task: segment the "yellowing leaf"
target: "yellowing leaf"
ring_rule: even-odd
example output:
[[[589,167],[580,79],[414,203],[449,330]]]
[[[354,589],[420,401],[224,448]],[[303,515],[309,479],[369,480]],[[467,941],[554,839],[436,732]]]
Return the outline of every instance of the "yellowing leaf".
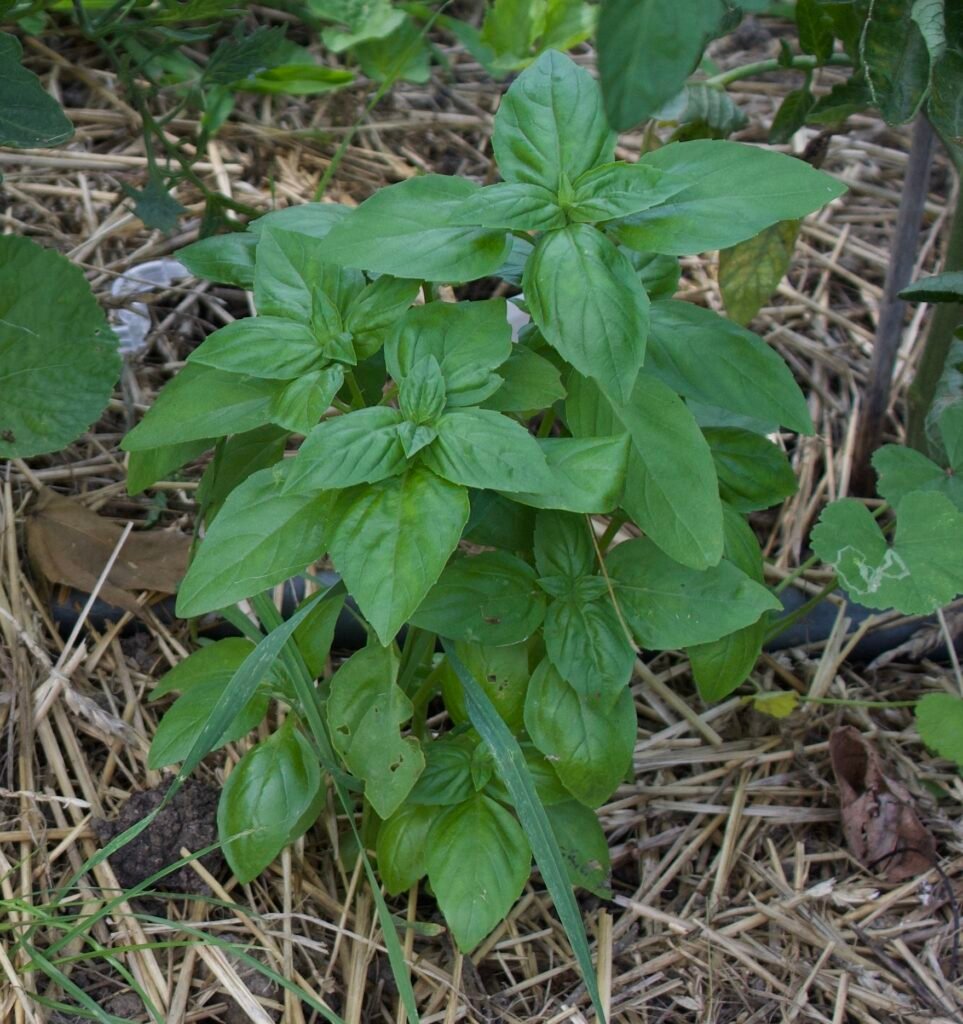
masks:
[[[799,220],[787,220],[771,225],[756,236],[720,252],[719,259],[719,284],[725,306],[732,320],[744,326],[753,319],[774,291],[789,268],[799,228]]]
[[[795,710],[799,703],[799,696],[794,691],[778,691],[776,692],[759,694],[752,698],[752,704],[754,709],[777,719],[786,718]]]

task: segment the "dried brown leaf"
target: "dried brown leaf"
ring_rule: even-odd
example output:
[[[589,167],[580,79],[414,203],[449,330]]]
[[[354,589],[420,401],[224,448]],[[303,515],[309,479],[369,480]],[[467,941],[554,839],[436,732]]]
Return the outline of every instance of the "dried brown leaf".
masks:
[[[879,869],[887,881],[896,882],[910,878],[929,870],[936,861],[935,841],[917,815],[910,792],[900,782],[885,775],[877,749],[852,725],[833,729],[829,743],[831,762],[839,789],[843,832],[850,852],[869,869]]]
[[[91,592],[120,538],[123,528],[121,524],[96,514],[75,500],[45,489],[40,495],[26,525],[27,551],[35,570],[52,583],[63,584],[85,592]],[[130,611],[137,612],[137,605],[128,592],[150,591],[173,594],[187,569],[191,538],[176,530],[131,532],[100,591],[100,596],[106,601]]]

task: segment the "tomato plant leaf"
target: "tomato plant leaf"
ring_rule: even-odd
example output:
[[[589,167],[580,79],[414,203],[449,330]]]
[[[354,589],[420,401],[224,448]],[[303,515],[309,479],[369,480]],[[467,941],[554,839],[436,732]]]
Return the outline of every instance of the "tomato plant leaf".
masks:
[[[873,101],[889,124],[900,124],[910,120],[917,112],[929,83],[930,65],[928,49],[919,25],[913,17],[912,5],[901,0],[874,0],[867,13],[860,45],[862,58]]]

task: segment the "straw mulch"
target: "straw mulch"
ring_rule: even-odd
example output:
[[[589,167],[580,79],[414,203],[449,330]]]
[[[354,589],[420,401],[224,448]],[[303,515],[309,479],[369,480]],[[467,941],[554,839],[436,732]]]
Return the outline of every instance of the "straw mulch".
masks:
[[[686,660],[675,654],[651,658],[633,683],[639,723],[634,775],[599,813],[612,849],[614,901],[582,900],[609,1017],[626,1022],[951,1022],[963,1015],[957,905],[963,891],[963,779],[921,746],[908,709],[850,709],[812,704],[777,722],[735,698],[707,709],[695,698]],[[132,794],[164,783],[145,766],[151,735],[167,703],[145,699],[158,678],[191,649],[188,629],[143,612],[148,629],[125,635],[128,617],[102,634],[88,626],[67,646],[51,619],[49,597],[23,555],[23,525],[40,482],[113,518],[192,527],[192,492],[202,467],[133,501],[125,495],[120,437],[205,332],[248,309],[243,295],[191,281],[151,297],[154,327],[147,350],[131,359],[103,421],[65,452],[4,467],[0,508],[0,925],[31,924],[99,846],[93,822],[114,817]],[[221,945],[183,944],[185,923],[245,951],[354,1022],[402,1020],[367,882],[335,856],[341,828],[332,805],[315,828],[248,887],[192,866],[202,898],[118,904],[97,915],[119,884],[107,862],[77,877],[59,912],[95,914],[96,922],[67,946],[66,974],[117,1019],[149,1020],[118,968],[128,971],[168,1021],[314,1021],[321,1017]],[[800,563],[810,527],[824,502],[847,493],[856,414],[865,380],[906,155],[906,136],[869,117],[854,117],[847,133],[831,138],[824,167],[848,182],[849,194],[805,223],[791,273],[753,326],[783,353],[807,391],[818,433],[811,439],[787,439],[801,489],[778,513],[758,520],[777,579]],[[2,152],[4,226],[66,253],[83,268],[102,299],[117,275],[195,238],[203,201],[190,184],[176,190],[188,213],[172,238],[146,230],[130,211],[121,186],[145,183],[146,162],[135,113],[96,54],[78,42],[27,43],[29,64],[69,101],[77,135],[57,152]],[[586,1021],[595,1019],[562,931],[536,874],[511,916],[468,958],[455,953],[431,899],[420,892],[393,909],[428,926],[403,932],[423,1021]],[[381,185],[427,170],[491,177],[490,132],[499,89],[463,53],[450,49],[454,76],[397,88],[365,118],[328,195],[357,202]],[[368,98],[363,87],[319,99],[244,99],[196,169],[209,185],[263,211],[309,199],[337,144]],[[908,786],[936,839],[941,868],[894,885],[860,866],[845,850],[827,741],[831,728],[847,722],[873,738],[890,774]],[[951,668],[921,659],[867,669],[848,661],[847,608],[843,604],[828,641],[762,658],[754,677],[762,687],[831,698],[904,699],[959,685]],[[10,931],[0,931],[0,1019],[17,1024],[82,1018],[45,1011],[28,993],[63,998],[38,966],[25,972]],[[775,75],[732,88],[751,120],[741,138],[758,142],[794,76]],[[933,168],[918,270],[936,269],[953,178],[939,159]],[[917,309],[907,323],[897,370],[890,438],[901,436],[900,400],[920,352],[925,313]],[[685,260],[684,297],[720,309],[714,258]],[[778,52],[765,31],[718,48],[725,65]],[[242,742],[207,760],[200,777],[216,786],[246,747]],[[33,936],[40,949],[59,934],[51,925]],[[626,136],[622,156],[634,158],[642,139]],[[174,120],[171,133],[194,131],[195,124]]]

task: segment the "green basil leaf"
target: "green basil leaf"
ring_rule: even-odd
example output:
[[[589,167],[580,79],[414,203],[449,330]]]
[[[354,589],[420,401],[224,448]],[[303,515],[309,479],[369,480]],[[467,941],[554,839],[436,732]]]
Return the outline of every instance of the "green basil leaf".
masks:
[[[426,753],[426,764],[410,795],[410,804],[431,806],[450,806],[458,804],[471,797],[475,791],[471,771],[474,753],[478,744],[468,736],[447,734],[429,744]]]
[[[692,182],[663,205],[630,216],[615,229],[620,242],[632,248],[674,255],[686,255],[729,247],[752,237],[773,223],[803,217],[844,193],[846,187],[828,175],[793,157],[734,142],[710,140],[700,140],[670,144],[643,157],[641,163]]]
[[[484,401],[484,407],[503,412],[517,412],[521,413],[548,408],[567,395],[559,372],[554,364],[524,345],[514,345],[508,359],[499,369],[499,375],[504,381],[497,391]]]
[[[678,289],[681,272],[681,267],[676,257],[654,253],[642,253],[626,248],[625,253],[639,276],[651,302],[672,298]]]
[[[511,329],[507,320],[505,300],[497,300],[454,303],[435,302],[410,309],[388,339],[385,349],[386,366],[392,378],[399,382],[409,376],[417,365],[430,356],[436,359],[444,376],[448,405],[453,406],[474,405],[491,395],[501,384],[501,379],[491,372],[506,361],[512,352]]]
[[[598,230],[585,224],[543,234],[525,268],[523,287],[534,320],[547,341],[580,372],[598,380],[607,391],[627,401],[645,355],[645,344],[649,323],[649,300],[627,257]]]
[[[323,359],[322,347],[315,335],[305,324],[279,317],[264,315],[234,321],[209,335],[188,358],[188,363],[198,363],[236,374],[246,374],[271,379],[288,380],[296,378]]]
[[[436,422],[437,438],[423,454],[424,463],[441,477],[463,486],[513,492],[533,488],[544,491],[552,485],[545,458],[534,437],[516,421],[494,411],[474,408],[447,412]]]
[[[399,391],[399,406],[406,419],[415,424],[435,423],[446,405],[446,390],[444,378],[438,362],[434,355],[429,355],[415,366],[409,375],[402,379]]]
[[[289,434],[287,430],[272,425],[268,425],[230,437],[218,443],[213,458],[205,470],[196,493],[197,502],[202,506],[205,523],[209,525],[219,511],[229,494],[253,473],[278,463],[282,458]],[[131,460],[139,453],[131,453]]]
[[[368,358],[383,345],[391,328],[399,321],[414,300],[420,286],[419,282],[382,275],[366,286],[348,306],[344,321],[345,328],[352,334],[356,353],[359,360]]]
[[[516,79],[502,99],[496,117],[492,142],[499,168],[506,181],[540,185],[557,194],[565,177],[570,182],[597,165],[613,160],[615,139],[606,122],[599,87],[588,72],[557,51],[548,50]]]
[[[412,624],[451,639],[496,646],[519,643],[532,635],[541,623],[545,612],[545,597],[538,587],[534,570],[526,563],[507,552],[495,551],[458,559],[448,566],[411,618]]]
[[[317,679],[323,676],[330,652],[338,620],[345,603],[345,594],[340,590],[322,598],[312,609],[296,629],[293,635],[294,641],[311,677]]]
[[[458,641],[454,650],[488,697],[500,717],[514,733],[522,729],[524,701],[529,678],[528,657],[528,644],[520,643],[503,646],[494,646]],[[463,688],[457,674],[446,660],[441,677],[443,695],[446,707],[455,720],[467,721]]]
[[[245,883],[257,876],[292,839],[292,835],[314,803],[321,784],[321,773],[317,755],[309,742],[293,724],[294,718],[289,716],[282,727],[245,754],[225,781],[218,808],[218,827],[227,861],[238,881]]]
[[[0,291],[3,312],[0,316],[0,459],[29,456],[58,450],[73,441],[99,417],[107,403],[121,367],[116,339],[80,268],[56,252],[44,248],[25,237],[7,236],[0,238]],[[0,101],[0,132],[5,118],[16,118],[22,111],[9,109]],[[16,41],[0,32],[0,53],[6,40]],[[0,79],[0,90],[16,85]],[[151,447],[158,447],[170,440],[166,438]]]
[[[410,179],[379,190],[330,231],[325,248],[326,257],[342,265],[405,278],[454,282],[466,281],[494,274],[508,256],[511,242],[505,232],[463,225],[458,222],[461,206],[479,187],[465,179],[432,174]]]
[[[214,439],[205,438],[199,440],[130,452],[127,465],[127,493],[132,496],[142,492],[172,472],[179,469],[215,445]]]
[[[928,48],[919,26],[912,16],[912,5],[901,0],[875,0],[867,12],[861,43],[862,58],[874,104],[889,124],[902,124],[912,119],[919,108],[929,83],[930,67]]]
[[[227,681],[215,679],[193,687],[176,700],[159,722],[152,741],[148,757],[148,768],[155,770],[183,761],[190,752],[200,729],[211,713],[223,691]],[[215,750],[246,735],[260,723],[267,711],[269,698],[266,693],[256,692],[239,712],[210,749]]]
[[[573,374],[568,382],[569,394],[566,404],[566,421],[576,436],[606,436],[626,432],[630,441],[622,505],[639,527],[669,555],[693,569],[703,569],[718,562],[722,552],[722,512],[711,452],[694,418],[677,395],[654,377],[641,373],[630,402],[623,406],[611,402],[593,381]]]
[[[672,560],[646,537],[619,544],[608,554],[606,561],[618,602],[639,646],[651,650],[669,650],[714,640],[757,621],[765,611],[781,609],[781,603],[764,587],[727,560],[702,571],[693,570]]]
[[[637,732],[635,707],[629,689],[624,687],[614,704],[584,698],[558,672],[546,658],[533,672],[525,702],[525,726],[535,745],[552,764],[563,784],[582,803],[593,808],[603,803],[611,796],[630,768]]]
[[[634,664],[635,654],[608,594],[594,600],[587,600],[584,595],[574,592],[550,602],[543,625],[543,632],[547,655],[556,669],[583,698],[601,703],[606,706],[611,705],[625,689],[630,680]]]
[[[177,259],[196,277],[249,290],[253,289],[257,237],[251,232],[234,232],[201,239],[177,251]]]
[[[260,233],[256,254],[254,294],[259,317],[272,316],[299,321],[310,326],[320,340],[336,334],[343,330],[342,314],[361,293],[365,284],[363,275],[357,270],[344,269],[331,263],[330,236],[339,229],[336,223],[325,241],[310,235],[265,226]]]
[[[621,132],[652,116],[665,103],[677,94],[696,65],[710,35],[720,23],[724,10],[718,0],[605,0],[601,9],[598,31],[599,68],[609,122]]]
[[[327,709],[327,717],[333,744],[352,773],[365,782],[365,796],[381,819],[389,818],[407,797],[425,766],[425,759],[417,738],[412,736],[402,737],[400,727],[411,717],[413,709],[410,701],[397,684],[397,657],[391,647],[369,646],[357,652],[338,669],[331,681]]]
[[[426,874],[425,855],[429,833],[439,813],[435,807],[405,804],[380,826],[376,846],[379,874],[389,894],[395,896],[410,888]]]
[[[270,422],[272,399],[285,388],[283,382],[265,380],[228,373],[199,365],[186,365],[162,390],[142,421],[122,441],[121,447],[128,451],[137,451],[245,432]]]
[[[406,17],[389,36],[363,41],[352,48],[352,55],[356,57],[365,75],[373,81],[382,82],[406,81],[421,84],[427,83],[431,76],[431,63],[433,51],[425,39],[425,32],[410,17]]]
[[[536,568],[541,576],[561,576],[574,580],[581,576],[593,574],[597,569],[595,549],[589,534],[590,527],[584,517],[559,511],[541,511],[536,518],[534,541],[534,549]]]
[[[626,480],[626,467],[629,454],[629,436],[625,433],[611,437],[547,438],[538,440],[552,476],[552,485],[542,493],[518,492],[511,495],[515,500],[537,508],[556,509],[589,514],[609,512],[619,504]]]
[[[779,423],[799,433],[810,435],[813,429],[806,400],[788,367],[779,355],[758,336],[711,311],[686,302],[669,300],[652,305],[649,358],[645,368],[682,396],[735,412]]]
[[[403,472],[407,463],[398,433],[398,426],[404,419],[399,411],[385,406],[374,406],[331,418],[313,428],[300,448],[288,479],[287,489],[300,491],[350,487],[362,483],[373,483]]]
[[[178,592],[177,615],[188,618],[225,607],[243,598],[250,597],[301,572],[324,553],[330,503],[329,497],[287,491],[283,484],[289,462],[255,472],[232,492],[209,529]]]
[[[963,532],[963,516],[947,497],[938,493],[914,492],[903,497],[899,504],[894,542],[890,547],[878,524],[865,506],[854,499],[843,499],[827,505],[811,535],[812,549],[823,561],[834,566],[841,582],[853,600],[866,607],[877,609],[895,608],[907,615],[929,614],[953,600],[963,589],[963,548],[959,542]]]
[[[785,455],[778,446],[758,434],[735,428],[706,428],[703,432],[710,447],[719,481],[720,496],[736,510],[746,512],[770,508],[796,492],[797,486],[795,475]]]
[[[69,140],[74,132],[73,125],[54,97],[47,93],[37,76],[21,65],[22,47],[17,38],[7,33],[0,33],[0,125],[0,145],[7,147],[30,148],[45,148],[58,146]]]
[[[229,683],[234,674],[254,648],[254,644],[245,638],[231,637],[201,647],[189,655],[164,675],[148,696],[152,702],[173,691],[185,693],[207,684],[215,683],[223,688]]]
[[[275,229],[320,239],[325,238],[333,226],[341,220],[350,212],[351,208],[343,204],[324,202],[301,203],[267,213],[251,222],[248,229],[256,238],[260,238],[269,229]]]
[[[611,866],[608,842],[596,815],[591,809],[576,801],[569,800],[546,808],[546,812],[563,856],[570,881],[573,886],[585,889],[604,899],[611,899],[611,891],[607,884]]]
[[[573,183],[574,197],[568,212],[573,221],[593,223],[627,216],[661,204],[690,184],[687,179],[678,178],[641,163],[629,164],[622,162],[614,162],[593,168],[582,175]]]
[[[790,267],[799,228],[799,221],[783,221],[764,229],[760,234],[735,246],[721,251],[719,255],[719,286],[730,319],[743,326],[753,319],[775,290]]]
[[[531,550],[534,525],[534,510],[518,503],[511,497],[488,491],[471,491],[471,515],[465,530],[464,539],[486,547],[495,547],[514,552],[526,552]]]
[[[547,230],[564,226],[567,221],[553,191],[539,184],[505,182],[485,187],[465,200],[458,218],[462,224],[524,231]]]
[[[297,434],[307,435],[317,426],[344,382],[344,370],[340,364],[333,365],[307,373],[287,383],[283,391],[273,397],[269,412],[272,421]]]
[[[520,895],[531,871],[531,849],[522,829],[513,815],[489,797],[479,793],[462,803],[443,812],[435,821],[430,831],[425,855],[428,877],[459,950],[470,952],[503,919]]]
[[[444,480],[422,467],[411,468],[402,476],[393,477],[376,484],[351,488],[340,493],[334,506],[329,552],[349,591],[384,645],[390,643],[435,583],[457,545],[470,512],[467,491]]]

